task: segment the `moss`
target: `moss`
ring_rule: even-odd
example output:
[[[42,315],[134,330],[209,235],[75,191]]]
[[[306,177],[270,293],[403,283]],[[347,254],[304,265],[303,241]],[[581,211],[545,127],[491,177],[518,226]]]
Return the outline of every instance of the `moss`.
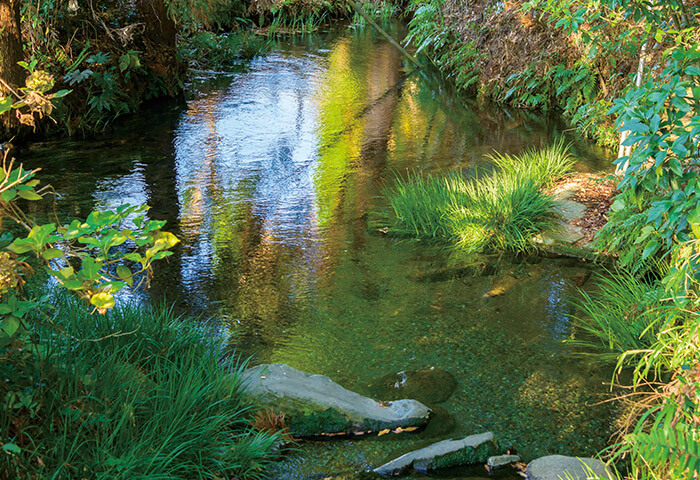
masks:
[[[350,422],[346,417],[336,409],[329,408],[322,411],[315,411],[306,409],[297,415],[289,415],[287,418],[287,424],[291,434],[299,436],[311,436],[318,435],[322,433],[337,433],[349,431]]]

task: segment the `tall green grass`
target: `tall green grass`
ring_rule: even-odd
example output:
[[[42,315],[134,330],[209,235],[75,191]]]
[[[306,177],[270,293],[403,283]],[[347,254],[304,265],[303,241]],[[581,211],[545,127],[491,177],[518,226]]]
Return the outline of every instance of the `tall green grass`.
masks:
[[[462,206],[455,206],[449,217],[450,229],[460,248],[469,252],[498,251],[525,252],[534,248],[534,237],[542,231],[553,228],[557,225],[552,198],[541,191],[539,186],[531,177],[507,174],[498,174],[493,176],[465,183],[466,200]]]
[[[421,238],[448,238],[452,236],[449,219],[456,206],[463,205],[467,202],[466,183],[461,175],[455,173],[451,173],[444,176],[433,176],[421,177],[417,175],[411,175],[406,181],[398,177],[391,189],[387,191],[396,220],[392,223],[391,228],[394,233]]]
[[[556,181],[562,178],[572,171],[576,162],[570,151],[570,145],[564,143],[563,139],[559,139],[549,146],[541,149],[529,149],[517,155],[512,155],[495,153],[488,156],[502,174],[511,175],[528,178],[535,182],[542,187],[549,187]]]
[[[627,380],[623,388],[632,390],[618,398],[626,405],[617,421],[619,442],[612,446],[612,459],[629,465],[629,472],[625,478],[643,480],[696,478],[700,472],[700,440],[697,435],[700,424],[700,306],[695,288],[684,298],[675,297],[664,289],[662,280],[651,283],[629,273],[618,272],[613,275],[599,278],[597,292],[584,295],[578,305],[581,314],[575,320],[580,330],[570,342],[588,348],[592,357],[613,363],[615,367],[615,379],[625,366],[632,371],[631,387]]]
[[[52,317],[56,327],[47,327],[45,322],[38,323],[36,348],[41,356],[27,348],[23,356],[0,362],[0,369],[5,381],[0,386],[0,398],[6,399],[0,414],[1,442],[19,447],[19,451],[4,455],[0,469],[19,478],[163,479],[264,478],[264,468],[270,461],[277,436],[253,431],[250,426],[253,413],[243,394],[240,373],[244,365],[234,360],[222,361],[216,344],[206,340],[204,334],[191,325],[182,323],[167,309],[124,306],[104,316],[90,314],[74,298],[56,297],[56,309]]]
[[[527,251],[535,248],[534,237],[541,232],[557,226],[553,199],[542,190],[570,171],[574,163],[568,146],[558,142],[542,150],[530,150],[519,156],[498,155],[492,156],[496,169],[492,175],[468,180],[456,173],[439,176],[420,177],[414,174],[405,179],[397,179],[392,187],[386,190],[394,215],[389,222],[389,229],[395,234],[432,239],[446,239],[468,252],[495,251]]]
[[[679,312],[668,302],[668,296],[660,285],[642,282],[632,274],[620,271],[612,275],[598,275],[596,283],[596,289],[591,292],[581,292],[581,299],[574,303],[580,313],[576,316],[575,321],[580,333],[573,339],[567,342],[585,349],[586,354],[604,362],[616,363],[625,352],[647,350],[657,341],[659,332],[668,325],[675,323]]]

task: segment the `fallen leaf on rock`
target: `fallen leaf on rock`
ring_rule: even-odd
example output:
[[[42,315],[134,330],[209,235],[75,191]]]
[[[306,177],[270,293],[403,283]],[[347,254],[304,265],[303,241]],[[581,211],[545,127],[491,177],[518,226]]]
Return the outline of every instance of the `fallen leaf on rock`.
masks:
[[[389,429],[384,429],[378,432],[378,436],[381,436],[387,434],[392,430]]]

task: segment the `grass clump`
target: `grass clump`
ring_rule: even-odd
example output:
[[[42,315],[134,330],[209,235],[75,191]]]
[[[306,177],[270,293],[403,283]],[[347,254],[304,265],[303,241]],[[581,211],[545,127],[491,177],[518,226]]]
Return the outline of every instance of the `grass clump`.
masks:
[[[576,162],[570,151],[570,147],[561,138],[549,146],[541,149],[529,149],[518,155],[512,155],[495,153],[489,156],[501,173],[529,178],[540,187],[548,187],[571,172]]]
[[[621,271],[609,276],[598,275],[595,289],[592,293],[581,291],[581,298],[575,305],[580,313],[575,320],[579,333],[576,338],[568,342],[586,349],[586,354],[600,361],[615,363],[621,355],[628,351],[641,351],[650,348],[656,341],[659,333],[665,325],[673,324],[679,312],[668,303],[668,296],[661,286],[655,283],[644,283],[628,272]]]
[[[395,184],[387,193],[396,219],[391,228],[394,233],[421,238],[436,238],[451,237],[451,231],[448,220],[456,205],[463,205],[466,200],[466,183],[461,175],[453,173],[443,176],[432,176],[422,177],[415,175],[409,176],[408,180],[397,178]]]
[[[449,217],[451,231],[461,249],[472,252],[491,251],[505,251],[520,252],[534,249],[534,237],[541,232],[556,226],[553,199],[541,191],[537,183],[527,176],[522,177],[512,174],[498,174],[493,176],[465,183],[466,197],[467,201],[461,206],[455,206]]]
[[[492,175],[468,180],[456,173],[440,176],[420,177],[412,174],[407,180],[399,179],[387,192],[394,214],[389,229],[397,234],[432,239],[441,238],[452,242],[467,252],[496,251],[527,251],[535,248],[534,237],[541,232],[556,226],[553,199],[542,190],[570,171],[574,162],[568,147],[561,142],[540,150],[530,150],[519,156],[497,155],[492,156],[496,169]]]
[[[241,478],[246,479],[264,478],[263,469],[270,461],[277,434],[254,431],[250,425],[255,413],[245,399],[240,375],[243,365],[234,361],[222,362],[218,350],[195,327],[179,322],[168,309],[123,306],[104,316],[89,313],[71,297],[57,297],[52,327],[38,322],[36,345],[3,350],[1,368],[4,381],[0,386],[0,397],[5,401],[0,413],[0,426],[6,454],[0,467],[4,478],[181,479]]]

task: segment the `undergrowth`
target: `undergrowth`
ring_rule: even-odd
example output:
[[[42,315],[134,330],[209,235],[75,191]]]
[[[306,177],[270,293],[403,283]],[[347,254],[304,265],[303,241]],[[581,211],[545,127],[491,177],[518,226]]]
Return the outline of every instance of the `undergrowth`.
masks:
[[[234,360],[222,361],[216,346],[192,325],[183,323],[169,309],[123,306],[104,316],[90,313],[72,297],[59,296],[54,299],[53,326],[44,321],[37,322],[36,345],[2,351],[2,372],[0,424],[4,452],[0,474],[4,478],[179,479],[208,478],[264,478],[263,469],[270,461],[276,434],[255,432],[250,425],[255,413],[244,399],[240,375],[244,365]]]
[[[199,31],[181,40],[180,53],[191,65],[200,68],[224,67],[234,65],[242,60],[249,60],[260,54],[264,53],[270,47],[267,39],[248,30],[219,34],[208,31]]]
[[[587,349],[585,353],[593,358],[615,365],[614,384],[624,392],[617,398],[625,405],[618,423],[617,441],[612,447],[612,463],[627,463],[631,466],[624,479],[661,479],[676,480],[697,478],[700,471],[700,440],[697,435],[700,428],[700,320],[695,283],[689,296],[679,301],[665,291],[661,281],[644,279],[625,272],[618,272],[599,279],[597,292],[584,295],[578,305],[580,313],[576,321],[580,331],[570,342]],[[632,381],[621,382],[619,376],[622,371],[631,371]]]
[[[496,169],[492,175],[468,179],[457,173],[452,173],[445,176],[426,176],[410,175],[406,180],[398,179],[386,193],[390,201],[394,216],[388,228],[395,234],[424,238],[446,240],[469,252],[492,251],[528,251],[536,248],[534,237],[543,231],[555,227],[554,200],[542,190],[571,169],[573,161],[567,147],[558,141],[553,146],[540,150],[531,150],[517,156],[495,154],[493,158]]]

